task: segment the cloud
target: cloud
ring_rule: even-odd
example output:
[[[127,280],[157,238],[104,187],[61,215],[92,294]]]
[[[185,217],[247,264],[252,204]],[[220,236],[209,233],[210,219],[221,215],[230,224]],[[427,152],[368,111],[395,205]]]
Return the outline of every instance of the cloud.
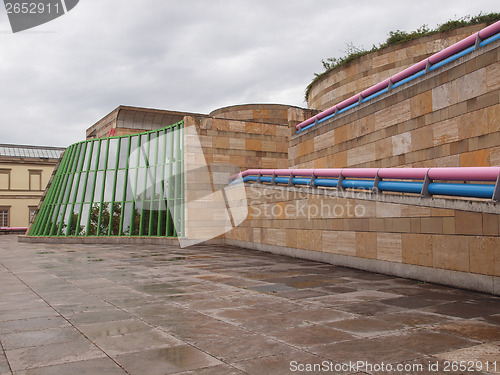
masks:
[[[86,129],[120,104],[194,112],[208,113],[217,108],[234,104],[270,102],[304,106],[303,91],[316,72],[322,71],[321,59],[340,55],[348,42],[368,48],[385,40],[390,30],[411,30],[425,23],[432,27],[456,16],[494,11],[497,2],[482,0],[473,2],[460,0],[442,2],[438,9],[432,1],[406,2],[392,0],[347,2],[340,4],[327,0],[308,2],[293,0],[212,0],[159,1],[149,0],[138,2],[83,0],[68,14],[30,31],[12,34],[4,10],[0,12],[0,84],[3,90],[0,100],[1,143],[14,143],[65,146],[84,139]]]

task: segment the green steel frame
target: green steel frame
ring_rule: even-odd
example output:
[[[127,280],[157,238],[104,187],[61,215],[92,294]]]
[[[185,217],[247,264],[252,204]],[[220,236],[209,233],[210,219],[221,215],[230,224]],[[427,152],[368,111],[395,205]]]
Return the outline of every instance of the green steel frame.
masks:
[[[85,141],[71,145],[65,152],[40,209],[29,232],[29,236],[140,236],[175,237],[184,236],[183,121],[161,129],[132,135],[104,138]]]

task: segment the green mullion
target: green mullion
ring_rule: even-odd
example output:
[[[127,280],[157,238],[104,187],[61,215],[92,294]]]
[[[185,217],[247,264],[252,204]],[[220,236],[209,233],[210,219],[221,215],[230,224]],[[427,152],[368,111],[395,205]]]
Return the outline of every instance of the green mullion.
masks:
[[[76,159],[74,154],[73,156],[74,158],[74,165],[72,168],[71,180],[70,184],[72,190],[73,187],[73,183],[75,179],[75,176],[78,172],[78,166],[82,149],[83,148],[81,143],[78,143],[77,146]],[[71,199],[71,195],[75,193],[74,192],[70,190],[66,199],[65,208],[65,212],[68,208],[68,204],[70,207],[72,213],[73,211],[73,199]],[[68,230],[71,224],[71,214],[68,219],[68,224],[65,232],[64,235],[68,235]],[[62,230],[62,224],[57,231],[58,235],[60,235]],[[75,190],[79,190],[77,189],[76,188],[76,184],[75,186]]]
[[[68,227],[66,231],[66,236],[69,235],[69,228],[71,227],[73,219],[73,212],[75,204],[76,199],[78,194],[78,190],[80,182],[81,176],[83,173],[82,169],[84,164],[86,147],[87,143],[80,143],[81,148],[78,157],[78,163],[76,171],[75,169],[75,174],[79,173],[75,185],[75,190],[72,194],[71,205],[71,215],[68,222]],[[75,236],[77,233],[75,231]]]
[[[102,140],[99,140],[94,142],[98,144],[97,147],[98,147],[97,152],[95,166],[95,171],[93,181],[91,187],[92,187],[91,194],[89,202],[90,200],[89,212],[87,220],[86,231],[85,236],[88,236],[91,222],[91,218],[92,208],[95,192],[95,185],[97,178],[97,174],[100,155],[101,143]],[[88,185],[88,181],[87,179],[87,183]]]
[[[73,162],[69,171],[71,173],[68,177],[65,188],[66,195],[68,195],[64,198],[64,209],[62,213],[62,219],[58,227],[56,235],[60,235],[62,228],[63,223],[71,193],[71,189],[72,189],[75,172],[78,162],[79,155],[80,153],[80,149],[79,145],[75,145],[75,150],[71,157]]]
[[[161,209],[164,207],[159,207],[159,213],[157,227],[157,232],[159,236],[162,232],[161,227],[162,229],[163,217],[163,211],[168,217],[168,207],[169,206],[165,205],[165,210]],[[164,184],[165,178],[165,160],[162,161],[158,164],[162,166],[161,171],[161,185],[162,187],[161,192],[162,196],[161,199],[162,201],[165,193],[165,188]],[[166,130],[163,130],[163,147],[164,153],[163,155],[164,159],[165,159],[166,153],[166,143],[167,139],[166,134]],[[159,142],[158,140],[158,148],[160,148]]]
[[[75,152],[72,157],[73,163],[70,170],[71,174],[68,179],[66,187],[67,195],[64,200],[64,211],[62,215],[62,219],[59,227],[57,233],[58,236],[62,235],[66,235],[71,221],[71,214],[68,218],[68,221],[66,230],[64,234],[62,234],[63,228],[64,217],[67,213],[68,208],[72,210],[72,203],[73,201],[71,196],[74,192],[72,191],[75,179],[75,176],[79,168],[79,161],[81,153],[83,146],[82,144],[77,144],[76,147]],[[76,184],[75,186],[75,192],[77,189]]]
[[[77,220],[78,220],[77,225],[75,232],[75,235],[79,235],[80,231],[81,216],[83,212],[86,192],[88,187],[88,178],[90,171],[91,160],[93,152],[95,141],[89,141],[90,145],[89,153],[87,157],[88,159],[87,167],[85,172],[85,176],[84,187],[82,193],[82,198],[80,210]],[[83,169],[82,171],[82,175],[84,173]],[[87,226],[86,231],[88,228]],[[81,180],[81,175],[80,178]],[[90,212],[89,215],[90,217]]]
[[[60,210],[63,208],[64,204],[64,196],[66,193],[67,184],[69,179],[69,174],[65,173],[63,180],[63,182],[60,189],[58,202],[55,207],[55,219],[52,224],[52,226],[50,230],[50,235],[57,235],[60,223],[57,223],[58,218],[60,213],[62,212],[61,216],[61,220],[64,213]]]
[[[102,221],[102,213],[104,194],[105,189],[106,179],[108,160],[109,147],[110,143],[108,138],[108,140],[101,140],[101,144],[103,142],[107,142],[106,147],[105,153],[105,157],[103,169],[103,177],[102,184],[100,201],[99,205],[99,209],[98,222],[96,232],[96,236],[100,236],[100,229]],[[98,166],[98,162],[97,165],[97,170],[99,170]],[[96,173],[96,179],[97,177],[97,171]],[[98,157],[99,161],[100,157]],[[111,221],[111,217],[110,215],[110,219]],[[99,151],[101,148],[100,146]]]
[[[120,220],[119,235],[123,237],[123,225],[125,210],[125,206],[126,198],[128,175],[129,167],[129,163],[130,159],[129,159],[132,141],[132,137],[129,137],[127,142],[127,156],[128,154],[126,165],[124,170],[125,170],[124,182],[123,186],[122,199],[122,210]],[[119,144],[119,149],[121,149],[121,141]]]
[[[118,167],[120,154],[121,144],[120,139],[118,139],[117,146],[115,165],[114,172],[115,173],[114,177],[112,195],[110,211],[110,223],[108,232],[108,236],[112,236],[113,219],[114,207],[116,195],[116,187],[118,175]],[[122,205],[121,211],[123,212],[124,208]],[[120,213],[120,220],[121,222],[121,217],[122,215]]]
[[[154,147],[153,170],[152,187],[150,207],[150,214],[149,221],[148,236],[152,236],[153,220],[153,216],[154,218],[153,212],[156,190],[156,175],[158,160],[158,152],[159,136],[159,132],[156,132],[155,142]],[[158,219],[159,221],[159,217],[158,215]],[[151,161],[150,164],[151,166]]]
[[[141,146],[141,151],[139,151],[144,153],[144,187],[145,189],[148,182],[148,174],[149,162],[148,158],[149,154],[149,149],[150,143],[149,145],[150,134],[146,134],[148,135],[143,135],[140,137],[142,140],[142,137],[146,136],[146,140],[147,139],[145,148],[147,148],[146,152]],[[145,191],[142,200],[141,216],[141,220],[139,223],[139,236],[142,236],[144,233],[144,207],[146,204],[145,199],[146,201],[146,193]],[[137,170],[137,175],[139,178],[139,170]]]
[[[172,184],[173,178],[172,180],[173,166],[173,150],[174,142],[173,133],[175,132],[174,128],[170,128],[172,129],[168,133],[168,140],[169,146],[167,150],[169,154],[168,163],[169,171],[167,179],[168,183],[167,190],[167,208],[166,233],[167,237],[170,237],[174,232],[170,229],[173,227],[172,222],[173,214],[172,210],[175,209],[171,206],[172,202],[171,196],[172,190]]]
[[[180,223],[181,228],[179,236],[184,238],[184,233],[185,225],[184,220],[185,216],[184,207],[184,197],[185,181],[184,158],[184,128],[182,123],[179,128],[179,130],[181,133],[181,143],[183,147],[181,147],[179,152],[180,154],[180,166],[182,173],[182,177],[180,183],[181,187],[180,196],[181,201],[180,204],[180,216],[181,214]]]
[[[175,237],[177,237],[180,229],[178,225],[179,213],[179,205],[178,198],[179,192],[180,170],[179,158],[180,150],[180,130],[175,131],[176,139],[176,143],[175,152],[176,156],[175,160],[176,166],[176,173],[177,173],[175,181],[174,192],[175,205],[174,212],[174,233]]]
[[[61,161],[57,171],[53,179],[43,205],[46,209],[44,210],[43,214],[40,218],[40,231],[39,235],[44,236],[46,235],[46,229],[47,229],[52,212],[54,196],[58,193],[57,185],[59,184],[59,181],[64,172],[64,167],[67,161],[67,154],[68,150],[66,150]]]
[[[43,217],[44,217],[47,210],[47,206],[49,206],[45,203],[48,202],[49,197],[51,194],[51,189],[50,187],[48,191],[43,203],[41,206],[30,231],[30,235],[40,236],[39,232]],[[54,179],[53,182],[55,180],[55,176],[54,175]]]
[[[144,150],[141,146],[141,152],[145,153],[144,154],[145,163],[144,172],[144,188],[146,188],[147,184],[148,171],[149,167],[149,160],[150,138],[150,133],[146,134],[148,135],[143,135],[147,137],[146,146],[147,150]],[[139,236],[143,236],[144,234],[144,220],[143,220],[146,202],[145,204],[146,193],[147,189],[144,193],[143,202],[141,210],[141,218],[139,228]]]
[[[69,165],[70,156],[72,152],[73,148],[71,147],[67,156],[66,153],[63,162],[61,166],[61,172],[58,179],[56,184],[55,193],[50,203],[52,207],[49,216],[50,220],[54,217],[54,213],[56,213],[54,219],[57,220],[57,215],[59,211],[57,203],[58,198],[62,193],[62,187],[64,183],[65,177],[65,173],[68,163]],[[44,232],[46,235],[50,236],[53,230],[55,225],[55,221],[51,223],[49,221],[46,225]],[[48,224],[52,224],[50,226],[50,229]],[[57,212],[56,211],[57,208]]]
[[[133,235],[135,228],[134,229],[135,209],[136,198],[134,195],[132,198],[131,219],[130,228],[131,228],[130,232],[130,236],[134,236]],[[139,172],[139,170],[140,150],[137,154],[137,156],[136,163],[135,163],[137,171],[136,172],[135,181],[133,182],[134,186],[132,190],[133,192],[137,192],[137,184]],[[141,145],[141,136],[137,136],[137,148],[140,149]],[[141,219],[142,221],[142,216]]]

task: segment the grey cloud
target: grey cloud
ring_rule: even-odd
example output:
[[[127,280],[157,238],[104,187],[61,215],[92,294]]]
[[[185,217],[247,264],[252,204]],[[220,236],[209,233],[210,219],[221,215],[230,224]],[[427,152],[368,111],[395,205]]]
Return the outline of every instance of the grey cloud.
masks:
[[[0,85],[5,91],[0,100],[1,143],[26,143],[65,146],[84,138],[85,129],[120,104],[205,113],[226,105],[257,102],[275,102],[303,106],[303,91],[316,72],[321,71],[321,59],[340,55],[347,42],[368,47],[384,40],[390,30],[400,29],[411,30],[426,22],[431,26],[457,16],[495,10],[497,2],[482,0],[473,3],[461,0],[441,2],[439,10],[432,1],[408,2],[391,0],[346,2],[342,5],[330,0],[303,1],[293,0],[212,0],[159,1],[149,0],[137,2],[85,0],[65,16],[27,32],[10,34],[5,14],[0,14]]]

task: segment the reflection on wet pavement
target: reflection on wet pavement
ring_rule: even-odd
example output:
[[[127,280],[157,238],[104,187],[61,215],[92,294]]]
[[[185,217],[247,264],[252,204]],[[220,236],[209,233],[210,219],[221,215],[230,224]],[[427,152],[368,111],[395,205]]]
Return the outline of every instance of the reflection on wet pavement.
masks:
[[[444,373],[429,370],[428,364],[442,365],[447,361],[467,360],[480,361],[485,365],[473,374],[494,373],[492,365],[497,361],[497,374],[500,366],[500,298],[452,288],[228,246],[202,245],[185,250],[173,246],[131,245],[62,245],[17,243],[17,237],[2,236],[0,250],[0,374],[46,375],[71,374],[199,374],[204,375],[320,373],[382,374],[369,369],[347,369],[343,371],[294,371],[294,364],[329,364],[333,367],[349,361],[367,361],[373,364],[423,364],[423,370],[413,373],[426,374]]]

